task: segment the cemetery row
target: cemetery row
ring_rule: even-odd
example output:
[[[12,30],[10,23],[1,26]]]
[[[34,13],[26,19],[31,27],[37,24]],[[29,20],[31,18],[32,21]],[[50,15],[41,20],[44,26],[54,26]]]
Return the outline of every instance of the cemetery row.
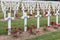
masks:
[[[29,11],[31,16],[33,13],[32,13],[36,8],[37,15],[34,16],[37,18],[37,29],[39,29],[40,25],[40,19],[42,15],[40,13],[40,9],[41,7],[44,11],[45,14],[45,9],[47,9],[47,14],[45,15],[49,18],[47,19],[48,21],[47,25],[50,26],[50,20],[51,12],[50,14],[51,9],[51,5],[53,8],[52,9],[57,12],[53,15],[56,15],[56,24],[58,24],[58,16],[60,15],[59,12],[60,8],[59,10],[60,6],[60,3],[58,2],[49,2],[45,1],[45,2],[40,1],[42,2],[38,1],[40,2],[36,1],[38,2],[32,1],[30,2],[26,1],[28,2],[24,1],[26,2],[13,1],[1,1],[1,7],[4,14],[4,20],[8,20],[8,27],[9,31],[8,29],[8,35],[12,34],[11,33],[10,30],[11,32],[11,20],[14,20],[15,18],[16,12],[17,12],[19,7],[23,8],[22,9],[22,12],[23,14],[21,18],[22,19],[24,19],[24,31],[27,31],[27,19],[31,17],[26,14],[28,13]],[[14,17],[11,17],[12,12],[10,11],[13,10],[14,10]],[[9,8],[8,17],[6,17],[6,13]],[[28,10],[28,11],[27,12],[27,10]]]

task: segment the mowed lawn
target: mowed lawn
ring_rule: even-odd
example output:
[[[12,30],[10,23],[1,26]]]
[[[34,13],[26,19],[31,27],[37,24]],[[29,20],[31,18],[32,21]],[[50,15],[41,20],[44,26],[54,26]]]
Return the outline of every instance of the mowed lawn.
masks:
[[[27,39],[28,40],[60,40],[60,31],[56,31],[58,32],[54,32],[42,35],[35,38]]]

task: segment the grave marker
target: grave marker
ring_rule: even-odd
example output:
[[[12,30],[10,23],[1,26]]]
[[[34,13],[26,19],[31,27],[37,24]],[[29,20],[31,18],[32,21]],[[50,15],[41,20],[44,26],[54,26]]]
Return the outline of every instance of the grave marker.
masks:
[[[51,17],[50,10],[50,6],[49,4],[48,12],[49,13],[45,15],[48,16],[48,26],[50,26],[50,15]]]
[[[4,21],[6,17],[6,13],[7,9],[6,11],[6,5],[5,7],[2,1],[1,2],[1,7],[4,14]]]
[[[57,7],[55,17],[56,15],[56,24],[58,24],[58,20],[59,12],[58,14],[59,10],[59,4]]]
[[[14,9],[13,8],[14,12],[14,19],[16,14],[17,13],[18,9],[20,3],[18,3],[20,2],[16,3]]]
[[[11,17],[11,13],[8,13],[8,17],[4,19],[7,20],[8,20],[8,35],[11,35],[11,20],[14,20],[14,17]]]
[[[9,9],[10,13],[9,11],[7,19],[5,16],[5,18],[3,19],[8,20],[8,35],[11,35],[11,20],[14,20],[14,17],[11,17],[11,10],[14,6],[15,7],[12,3],[16,2],[15,3],[18,1],[19,3],[19,0],[1,0],[1,3],[3,11],[5,14],[4,15],[6,16],[6,12],[7,8],[11,8]],[[3,5],[3,3],[4,3],[4,4]]]
[[[27,16],[27,12],[25,12],[25,9],[23,4],[22,2],[22,6],[23,16],[20,18],[24,19],[24,30],[26,33],[27,29],[27,18],[29,18],[29,16]]]
[[[37,29],[39,29],[40,25],[40,18],[41,16],[39,10],[39,6],[37,2],[37,15],[34,17],[37,17]]]

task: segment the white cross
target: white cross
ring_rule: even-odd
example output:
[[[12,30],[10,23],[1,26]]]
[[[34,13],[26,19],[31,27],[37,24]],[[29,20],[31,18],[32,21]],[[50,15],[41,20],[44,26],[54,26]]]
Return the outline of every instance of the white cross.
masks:
[[[22,6],[23,10],[22,8],[23,14],[24,15],[20,18],[24,19],[24,30],[26,33],[27,29],[27,18],[29,18],[29,16],[27,16],[27,12],[25,12],[24,7],[22,2]]]
[[[8,13],[8,17],[4,19],[7,20],[8,20],[8,35],[11,35],[11,20],[14,20],[14,17],[11,17],[11,13]]]
[[[37,17],[37,29],[39,29],[40,25],[39,26],[40,22],[40,18],[41,16],[39,10],[39,6],[37,2],[37,15],[34,17]]]
[[[26,33],[27,29],[27,18],[29,18],[29,15],[28,17],[26,12],[23,12],[25,15],[20,18],[24,19],[24,30]],[[23,11],[24,11],[24,10],[23,9]]]
[[[55,14],[55,3],[52,3],[52,7]]]
[[[59,14],[57,9],[55,16],[56,14],[56,24],[58,24],[58,18]]]
[[[34,10],[36,6],[36,2],[33,2],[32,5],[32,10],[34,13]]]
[[[6,17],[6,10],[7,12],[6,7],[5,7],[3,8],[2,8],[4,15],[4,20]]]
[[[27,7],[28,5],[28,13],[29,11],[29,1]]]
[[[21,6],[22,4],[23,15],[24,17],[24,4],[22,2]]]
[[[18,6],[15,6],[13,10],[14,10],[14,19],[17,12],[18,8]]]
[[[35,3],[34,5],[31,1],[30,3],[30,14],[34,14],[33,13],[35,7]]]
[[[4,21],[6,17],[6,13],[7,9],[6,11],[6,6],[3,5],[2,0],[1,3],[1,7],[4,14]]]
[[[3,7],[3,11],[4,11],[5,15],[6,16],[6,11],[7,9],[6,8],[10,8],[10,13],[8,13],[8,17],[7,18],[5,18],[5,20],[8,20],[8,35],[11,35],[11,20],[14,20],[14,17],[11,17],[11,9],[16,6],[13,6],[12,2],[13,3],[13,1],[9,1],[9,0],[1,0],[1,4],[2,4],[2,6],[6,6],[6,7]],[[18,2],[14,0],[14,2]],[[4,4],[2,4],[2,1]],[[19,2],[19,1],[18,1]]]
[[[59,11],[59,4],[57,4],[56,8],[57,6],[56,12],[55,16],[56,14],[56,24],[58,24],[58,17],[60,14],[58,13]]]
[[[33,10],[31,9],[33,9],[31,5],[30,7],[30,14],[34,13],[33,12]]]
[[[50,26],[50,15],[51,17],[50,11],[50,7],[49,5],[48,14],[45,16],[48,16],[48,26]]]

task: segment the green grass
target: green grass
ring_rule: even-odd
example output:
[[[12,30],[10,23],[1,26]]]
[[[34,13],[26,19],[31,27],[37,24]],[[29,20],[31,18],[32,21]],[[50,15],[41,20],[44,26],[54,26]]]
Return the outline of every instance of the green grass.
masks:
[[[6,29],[8,26],[8,21],[0,21],[0,35],[5,34],[7,34]],[[24,20],[22,19],[18,19],[20,20],[13,20],[12,23],[12,27],[18,27],[16,28],[21,27],[23,30],[24,28]],[[32,18],[28,19],[27,23],[29,24],[27,24],[30,28],[32,23],[33,24],[36,26],[37,24],[37,18]],[[40,22],[40,26],[46,26],[47,24],[47,17],[41,17]],[[0,19],[3,19],[4,17],[2,10],[0,8]],[[22,16],[22,11],[18,10],[18,15],[17,13],[18,17],[20,17]],[[55,16],[51,16],[51,21],[54,21],[55,23]],[[60,22],[60,15],[59,17],[59,24]],[[12,11],[12,15],[13,17],[13,13]]]
[[[34,38],[28,39],[26,40],[60,40],[60,31],[56,31],[58,32],[54,32],[42,35]]]
[[[60,31],[57,32],[55,32],[42,35],[35,38],[29,39],[26,40],[60,40]],[[0,21],[0,35],[6,34],[5,35],[7,34],[6,29],[8,26],[8,21]],[[24,20],[22,19],[18,19],[20,20],[12,20],[12,25],[10,26],[14,27],[18,27],[16,28],[21,27],[23,30],[24,28]],[[30,28],[32,23],[33,24],[36,26],[37,24],[37,18],[31,18],[27,20],[27,24]],[[47,25],[47,17],[41,17],[40,22],[40,26],[42,27]],[[4,17],[2,10],[0,8],[0,19],[3,19]],[[18,15],[17,13],[18,17],[20,17],[22,16],[22,12],[18,10]],[[55,22],[56,20],[55,21],[55,16],[51,16],[50,20]],[[60,15],[59,17],[59,24],[60,22]],[[13,13],[12,11],[12,15],[13,17]]]
[[[12,27],[21,27],[22,29],[24,29],[24,20],[23,19],[19,19],[19,20],[12,20]],[[8,21],[0,21],[0,34],[3,34],[7,32],[5,30],[6,30],[6,28],[8,27]],[[30,19],[29,18],[27,22],[28,24],[27,24],[28,26],[31,27],[31,24],[34,24],[36,26],[37,25],[37,22],[36,21],[38,20],[36,18],[30,18]],[[41,19],[40,19],[40,26],[46,26],[47,25],[47,17],[41,17]],[[55,22],[55,17],[51,17],[51,21],[54,21]],[[59,19],[59,23],[60,23],[60,19]],[[60,17],[59,17],[60,18]]]

